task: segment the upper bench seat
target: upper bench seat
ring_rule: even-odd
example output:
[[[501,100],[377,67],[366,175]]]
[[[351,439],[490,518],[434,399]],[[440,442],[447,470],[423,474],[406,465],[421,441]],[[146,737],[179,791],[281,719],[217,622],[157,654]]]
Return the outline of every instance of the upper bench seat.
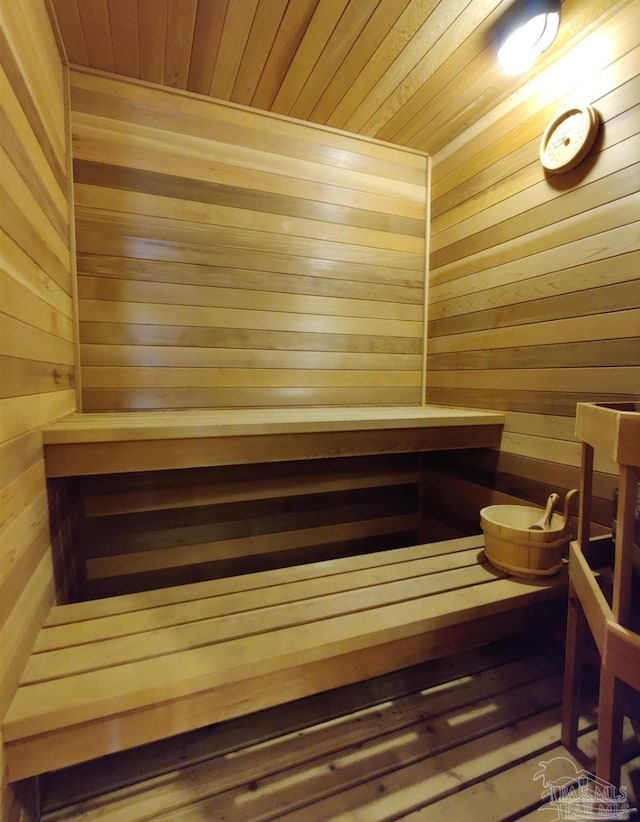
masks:
[[[499,445],[504,417],[498,412],[427,405],[426,406],[203,410],[73,413],[43,430],[47,476],[55,477],[298,460],[378,454],[406,453],[448,449],[490,447]]]

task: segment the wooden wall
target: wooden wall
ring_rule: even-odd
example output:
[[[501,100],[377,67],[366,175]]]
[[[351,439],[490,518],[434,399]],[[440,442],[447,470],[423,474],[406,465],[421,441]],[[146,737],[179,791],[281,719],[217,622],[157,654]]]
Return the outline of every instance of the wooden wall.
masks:
[[[640,5],[621,1],[600,18],[595,4],[589,27],[543,69],[526,77],[516,91],[433,157],[432,247],[429,299],[427,396],[433,402],[505,410],[506,424],[500,454],[430,456],[432,512],[446,523],[477,531],[477,509],[492,502],[529,500],[541,504],[552,489],[576,487],[581,446],[573,438],[575,402],[640,398],[640,74]],[[593,153],[576,169],[563,175],[546,177],[538,160],[539,139],[548,121],[562,106],[592,103],[605,121]],[[596,521],[609,523],[614,466],[598,457]]]
[[[62,597],[68,570],[61,552],[66,519],[59,496],[52,500],[60,526],[50,533],[49,510],[40,432],[41,426],[75,409],[72,281],[70,253],[69,170],[66,74],[43,0],[23,0],[19,3],[3,3],[0,9],[1,155],[0,323],[1,327],[0,368],[0,717],[4,715],[38,630],[55,595],[54,576],[59,581]],[[18,813],[19,796],[11,789],[3,792],[3,819]],[[6,778],[2,763],[2,783]]]
[[[420,525],[420,470],[418,454],[392,457],[346,458],[232,467],[182,470],[84,478],[76,484],[83,513],[79,542],[86,567],[85,599],[177,584],[415,543]]]
[[[421,401],[424,307],[427,158],[421,153],[172,90],[80,70],[71,72],[83,409],[103,409],[308,405],[415,404]]]

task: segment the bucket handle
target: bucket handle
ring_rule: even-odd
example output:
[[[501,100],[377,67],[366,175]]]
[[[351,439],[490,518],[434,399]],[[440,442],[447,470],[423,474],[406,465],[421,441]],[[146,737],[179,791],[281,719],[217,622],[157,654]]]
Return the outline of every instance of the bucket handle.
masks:
[[[578,494],[578,489],[572,489],[567,492],[564,504],[563,516],[562,531],[566,528],[568,523],[570,506],[573,500]]]

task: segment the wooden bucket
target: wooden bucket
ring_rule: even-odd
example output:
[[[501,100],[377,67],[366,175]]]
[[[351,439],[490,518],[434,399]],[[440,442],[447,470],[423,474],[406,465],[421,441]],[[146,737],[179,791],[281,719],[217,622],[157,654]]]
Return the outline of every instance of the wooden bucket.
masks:
[[[557,573],[562,567],[562,556],[571,536],[564,516],[555,513],[551,520],[551,527],[547,530],[529,530],[531,525],[544,513],[542,509],[533,507],[513,505],[494,505],[482,509],[480,513],[481,525],[485,538],[485,554],[490,563],[499,569],[517,576],[528,577],[548,576]]]

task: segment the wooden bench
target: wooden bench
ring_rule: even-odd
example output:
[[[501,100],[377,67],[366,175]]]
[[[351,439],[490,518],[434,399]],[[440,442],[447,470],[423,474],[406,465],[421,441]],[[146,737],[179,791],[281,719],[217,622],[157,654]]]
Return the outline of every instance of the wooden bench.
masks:
[[[39,635],[3,728],[10,781],[18,780],[377,675],[512,634],[550,612],[550,599],[564,604],[567,583],[564,573],[542,583],[510,578],[484,563],[482,536],[476,536],[105,599],[54,607]]]
[[[505,416],[497,412],[427,405],[419,406],[270,409],[196,410],[132,412],[74,413],[43,430],[47,477],[62,477],[189,468],[348,457],[362,455],[413,453],[437,450],[491,447],[499,445]]]
[[[10,781],[18,780],[387,672],[512,633],[538,616],[537,609],[566,595],[562,576],[540,585],[506,578],[483,563],[481,536],[278,569],[53,607],[41,631],[2,729]],[[246,465],[266,463],[498,446],[504,420],[500,413],[424,405],[420,407],[121,412],[73,414],[43,431],[47,476],[57,482],[80,482],[88,475]]]
[[[341,556],[425,542],[420,458],[424,451],[498,446],[504,417],[501,413],[434,406],[386,407],[150,411],[71,414],[43,431],[47,475],[53,501],[52,510],[59,515],[58,579],[69,593],[62,601],[117,595]]]

